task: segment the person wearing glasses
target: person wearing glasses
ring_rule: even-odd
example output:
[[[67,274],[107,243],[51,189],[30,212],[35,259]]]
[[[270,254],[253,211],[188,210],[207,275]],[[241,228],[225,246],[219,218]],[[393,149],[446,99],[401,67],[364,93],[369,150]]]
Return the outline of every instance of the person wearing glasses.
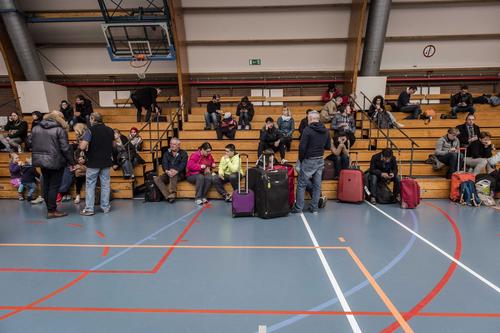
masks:
[[[207,194],[214,181],[212,174],[213,170],[215,170],[215,162],[213,156],[211,155],[212,147],[209,142],[204,142],[198,149],[197,151],[191,154],[187,163],[187,172],[186,174],[188,183],[194,184],[196,188],[195,202],[198,206],[208,202]]]
[[[459,165],[462,165],[462,156],[459,161],[459,156],[460,142],[457,137],[459,134],[459,130],[456,128],[449,128],[446,135],[438,139],[436,145],[435,154],[438,160],[449,167],[446,175],[447,179],[451,178],[452,173],[457,171]]]
[[[231,202],[232,199],[230,194],[224,189],[224,184],[229,182],[232,186],[234,192],[238,189],[238,173],[243,177],[243,172],[241,166],[241,160],[239,155],[236,151],[235,144],[228,144],[225,148],[225,154],[222,158],[219,164],[218,172],[218,176],[214,178],[216,188],[218,193],[224,198],[226,202]]]

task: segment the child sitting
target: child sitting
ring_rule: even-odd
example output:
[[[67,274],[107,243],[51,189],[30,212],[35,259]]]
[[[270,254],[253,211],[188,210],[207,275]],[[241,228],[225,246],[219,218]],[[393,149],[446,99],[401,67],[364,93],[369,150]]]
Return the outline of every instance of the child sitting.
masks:
[[[18,189],[19,196],[19,200],[24,200],[23,193],[25,189],[28,189],[28,201],[33,201],[33,195],[36,189],[36,178],[39,178],[39,175],[35,168],[32,164],[31,158],[27,158],[25,162],[21,168],[21,184]]]
[[[225,112],[222,120],[219,125],[216,129],[217,137],[218,140],[222,140],[224,135],[230,139],[233,140],[235,136],[237,125],[237,123],[232,116],[230,112]]]
[[[10,156],[9,170],[10,172],[10,184],[16,188],[18,190],[21,184],[21,169],[22,163],[20,162],[19,155],[15,153],[11,153]],[[24,199],[21,193],[19,196],[19,200],[24,200]]]

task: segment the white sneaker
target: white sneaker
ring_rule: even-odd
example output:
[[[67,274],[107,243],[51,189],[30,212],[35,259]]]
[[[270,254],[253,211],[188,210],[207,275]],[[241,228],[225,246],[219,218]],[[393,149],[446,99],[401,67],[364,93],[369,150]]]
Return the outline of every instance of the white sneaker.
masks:
[[[248,126],[247,124],[245,127],[245,130],[249,130],[250,128],[249,124]]]
[[[37,198],[31,201],[31,204],[39,204],[44,202],[44,199],[40,196],[37,197]]]
[[[77,195],[74,201],[74,204],[79,204],[81,200],[80,199],[80,195]]]
[[[196,199],[195,202],[196,205],[202,205],[203,203],[204,202],[200,199]]]
[[[240,125],[238,125],[237,129],[240,130],[241,130],[242,126]]]
[[[208,203],[208,199],[207,198],[203,198],[202,201],[203,204]]]
[[[404,124],[396,122],[395,125],[399,128],[403,128],[406,126]]]

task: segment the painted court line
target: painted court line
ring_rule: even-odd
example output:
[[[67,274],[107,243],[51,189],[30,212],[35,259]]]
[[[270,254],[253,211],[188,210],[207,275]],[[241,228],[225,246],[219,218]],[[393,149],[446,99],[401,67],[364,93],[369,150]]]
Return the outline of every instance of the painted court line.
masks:
[[[329,265],[322,251],[320,248],[316,248],[316,251],[324,268],[332,286],[339,300],[343,310],[346,312],[351,312],[350,307],[334,275],[332,270]],[[314,246],[319,247],[317,240],[308,223],[303,213],[300,213],[301,218],[308,233]],[[347,314],[346,316],[352,329],[354,333],[360,333],[362,332],[353,314]]]
[[[366,201],[366,203],[379,212],[388,218],[392,221],[396,223],[409,232],[413,234],[422,241],[443,255],[451,261],[456,263],[456,264],[475,277],[498,293],[500,293],[500,288],[493,283],[482,276],[464,264],[460,261],[454,258],[446,252],[422,236],[409,228],[402,223],[385,212],[377,207]]]

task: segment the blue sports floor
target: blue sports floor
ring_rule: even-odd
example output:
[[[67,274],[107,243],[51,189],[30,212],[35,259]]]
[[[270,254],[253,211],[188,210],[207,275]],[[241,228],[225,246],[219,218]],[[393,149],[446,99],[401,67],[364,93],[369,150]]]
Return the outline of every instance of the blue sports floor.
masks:
[[[44,220],[44,207],[4,200],[0,204],[2,215],[0,226],[0,332],[163,332],[254,333],[261,332],[305,333],[348,332],[435,332],[500,333],[500,211],[488,208],[470,208],[458,206],[446,200],[426,200],[415,210],[401,210],[397,205],[341,204],[332,201],[316,216],[308,213],[270,220],[251,218],[231,219],[230,205],[216,200],[203,207],[195,207],[191,200],[168,203],[144,203],[138,200],[114,200],[111,213],[85,217],[78,216],[75,204],[64,204],[61,209],[71,213],[66,219]]]

